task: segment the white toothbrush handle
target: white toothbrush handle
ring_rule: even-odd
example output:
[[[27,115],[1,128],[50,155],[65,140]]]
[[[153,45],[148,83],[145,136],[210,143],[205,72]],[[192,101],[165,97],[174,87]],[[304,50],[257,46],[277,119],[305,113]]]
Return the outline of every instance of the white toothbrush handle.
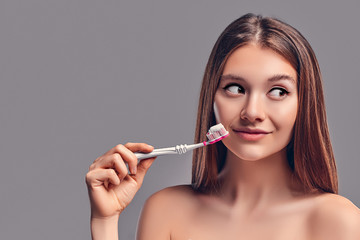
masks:
[[[154,152],[146,153],[135,153],[135,155],[139,161],[140,160],[145,159],[158,156],[162,155],[171,154],[177,154],[177,152],[175,151],[152,151]]]
[[[139,161],[140,160],[144,159],[158,156],[162,155],[173,154],[181,154],[194,149],[207,145],[206,143],[197,143],[199,144],[185,145],[178,145],[175,147],[164,148],[158,149],[154,149],[152,152],[148,153],[138,153],[140,152],[135,153],[135,154]]]
[[[138,159],[139,160],[154,157],[161,155],[172,154],[182,154],[187,152],[187,151],[202,147],[211,144],[213,144],[221,140],[229,135],[229,133],[224,127],[220,122],[218,125],[212,126],[209,130],[206,135],[209,141],[190,145],[183,144],[185,145],[178,145],[174,147],[155,149],[150,153],[135,153],[135,154]]]

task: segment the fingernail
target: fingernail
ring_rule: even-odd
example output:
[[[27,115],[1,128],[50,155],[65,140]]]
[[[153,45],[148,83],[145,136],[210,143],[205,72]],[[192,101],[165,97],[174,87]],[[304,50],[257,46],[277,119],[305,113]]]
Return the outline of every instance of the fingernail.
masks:
[[[137,167],[136,166],[131,168],[131,172],[132,174],[136,174],[137,171]]]

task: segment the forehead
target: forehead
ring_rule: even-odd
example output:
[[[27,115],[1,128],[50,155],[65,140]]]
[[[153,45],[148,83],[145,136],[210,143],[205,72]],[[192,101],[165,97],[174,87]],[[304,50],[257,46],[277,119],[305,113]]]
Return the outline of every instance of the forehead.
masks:
[[[297,75],[296,71],[292,66],[285,58],[278,54],[274,51],[268,48],[262,48],[255,44],[248,44],[237,49],[230,55],[225,64],[224,69],[222,75],[237,75],[241,76],[246,79],[266,79],[271,77],[275,75],[290,75],[293,79],[297,80]]]

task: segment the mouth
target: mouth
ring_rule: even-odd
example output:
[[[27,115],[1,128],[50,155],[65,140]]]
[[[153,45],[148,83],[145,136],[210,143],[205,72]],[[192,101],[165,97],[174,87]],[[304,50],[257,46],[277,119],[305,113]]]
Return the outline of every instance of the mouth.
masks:
[[[232,130],[236,135],[240,137],[244,140],[249,141],[257,141],[265,137],[266,135],[271,133],[271,132],[260,129],[244,128],[232,128]]]

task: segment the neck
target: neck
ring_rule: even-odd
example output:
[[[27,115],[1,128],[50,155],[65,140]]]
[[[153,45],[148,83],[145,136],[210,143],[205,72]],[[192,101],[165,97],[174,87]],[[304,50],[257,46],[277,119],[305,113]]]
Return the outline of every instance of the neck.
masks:
[[[266,158],[254,161],[242,160],[228,150],[226,161],[226,164],[222,172],[220,173],[219,178],[221,196],[226,202],[235,207],[247,208],[248,212],[252,209],[266,207],[272,204],[280,202],[290,198],[293,194],[294,187],[293,182],[292,173],[287,161],[286,154],[286,149]]]

